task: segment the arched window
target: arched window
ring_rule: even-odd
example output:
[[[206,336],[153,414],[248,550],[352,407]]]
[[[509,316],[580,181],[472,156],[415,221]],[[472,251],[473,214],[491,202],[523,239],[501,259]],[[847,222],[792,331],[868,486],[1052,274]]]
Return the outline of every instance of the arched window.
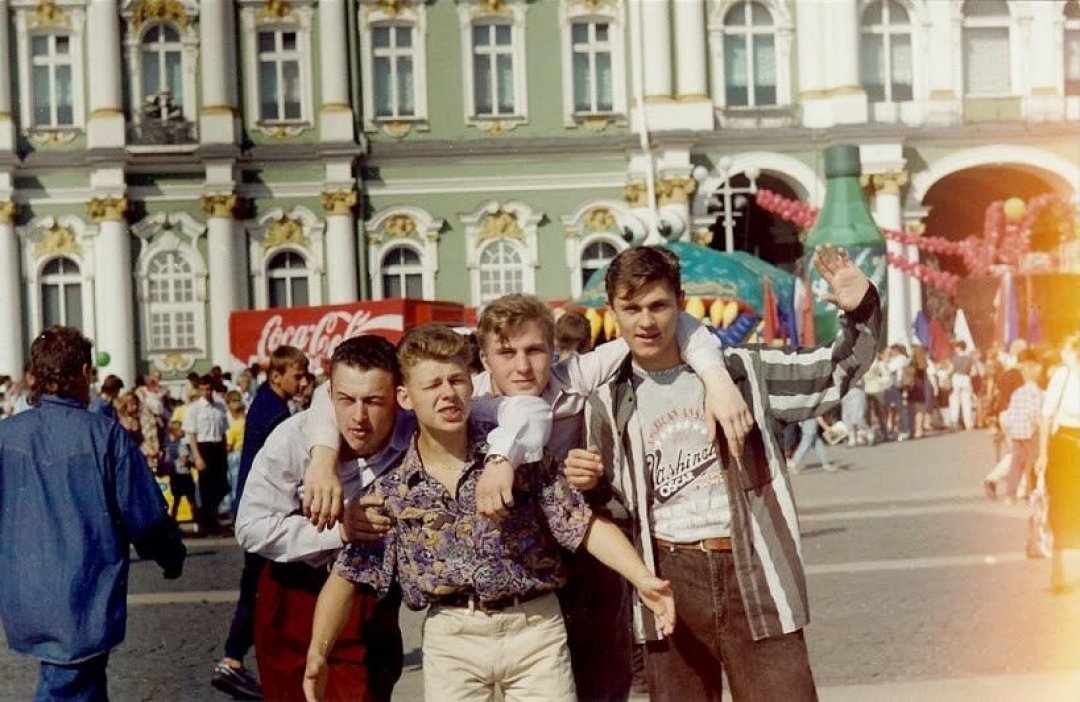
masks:
[[[524,256],[519,246],[507,239],[496,239],[484,246],[479,253],[478,262],[479,266],[480,302],[482,304],[509,293],[524,292],[524,280],[523,276]]]
[[[1006,96],[1012,93],[1010,39],[1009,29],[1010,17],[1006,0],[967,0],[963,7],[963,42],[964,84],[965,94],[975,96]]]
[[[1071,96],[1080,95],[1080,0],[1070,0],[1064,9],[1065,22],[1064,27],[1064,82],[1065,94]]]
[[[605,267],[619,252],[616,246],[611,242],[600,240],[588,244],[583,250],[581,256],[581,281],[583,289],[595,272]]]
[[[183,255],[176,251],[162,251],[149,261],[147,272],[147,289],[146,308],[149,351],[154,352],[177,350],[194,350],[199,347],[196,330],[197,307],[200,303],[196,301],[194,276],[191,264]]]
[[[182,70],[183,48],[178,30],[170,24],[160,23],[150,26],[143,36],[141,44],[142,78],[142,93],[145,99],[160,93],[167,92],[176,106],[183,106],[183,81]]]
[[[396,246],[388,251],[383,259],[382,266],[382,296],[386,298],[405,297],[419,299],[423,299],[423,268],[420,256],[413,248],[405,246]]]
[[[40,279],[42,322],[42,329],[53,325],[62,325],[83,328],[81,275],[79,265],[74,261],[66,257],[59,257],[50,261],[43,267]]]
[[[309,304],[308,278],[309,274],[306,261],[300,254],[290,251],[285,251],[277,254],[270,260],[267,268],[268,280],[268,303],[271,308],[305,306]]]
[[[863,14],[861,25],[860,52],[861,83],[871,102],[893,102],[908,101],[912,99],[912,50],[910,21],[906,9],[899,3],[892,0],[882,0],[867,7]]]
[[[760,3],[747,1],[733,6],[724,17],[724,52],[725,98],[727,107],[757,107],[777,104],[777,85],[775,36],[773,19],[768,9]]]

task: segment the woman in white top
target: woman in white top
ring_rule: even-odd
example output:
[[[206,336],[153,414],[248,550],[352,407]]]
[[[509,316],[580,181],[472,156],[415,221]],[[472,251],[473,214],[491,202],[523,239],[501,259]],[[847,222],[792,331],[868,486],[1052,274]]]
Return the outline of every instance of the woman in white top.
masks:
[[[1076,588],[1077,583],[1069,583],[1065,575],[1064,549],[1080,549],[1080,333],[1075,333],[1064,340],[1061,352],[1062,364],[1053,371],[1044,399],[1040,429],[1039,455],[1036,468],[1041,480],[1045,476],[1046,493],[1049,501],[1048,521],[1053,537],[1051,588],[1055,593],[1064,593]]]

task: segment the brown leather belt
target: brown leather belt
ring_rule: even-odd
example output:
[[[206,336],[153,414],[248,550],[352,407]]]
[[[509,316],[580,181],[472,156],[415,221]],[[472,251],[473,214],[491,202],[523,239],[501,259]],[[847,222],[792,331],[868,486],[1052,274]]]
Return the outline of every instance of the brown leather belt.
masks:
[[[685,550],[702,551],[732,551],[732,543],[730,537],[715,537],[698,541],[685,543],[675,543],[657,538],[653,540],[658,549],[672,551],[681,551]]]
[[[500,611],[514,607],[552,593],[550,590],[538,590],[523,595],[502,597],[482,602],[475,594],[465,593],[454,593],[432,597],[430,602],[433,606],[470,608],[486,612]]]

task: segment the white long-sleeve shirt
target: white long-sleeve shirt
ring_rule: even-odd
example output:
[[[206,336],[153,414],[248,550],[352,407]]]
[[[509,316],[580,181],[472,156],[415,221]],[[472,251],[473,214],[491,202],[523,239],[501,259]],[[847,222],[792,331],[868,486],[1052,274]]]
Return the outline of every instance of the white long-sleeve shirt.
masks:
[[[310,460],[310,435],[323,430],[328,422],[315,409],[314,401],[312,408],[287,419],[272,432],[254,460],[240,504],[235,527],[237,540],[245,550],[279,562],[302,561],[314,567],[324,566],[343,545],[339,529],[317,530],[302,513],[303,479]],[[549,405],[539,397],[497,398],[475,404],[471,420],[489,423],[494,419],[500,424],[488,434],[489,455],[503,455],[514,465],[539,460],[550,432],[551,418]],[[398,412],[388,444],[373,456],[338,462],[337,471],[347,502],[357,497],[379,476],[400,462],[417,427],[415,417],[409,412]],[[317,392],[315,396],[324,395],[325,410],[333,417],[326,392]]]

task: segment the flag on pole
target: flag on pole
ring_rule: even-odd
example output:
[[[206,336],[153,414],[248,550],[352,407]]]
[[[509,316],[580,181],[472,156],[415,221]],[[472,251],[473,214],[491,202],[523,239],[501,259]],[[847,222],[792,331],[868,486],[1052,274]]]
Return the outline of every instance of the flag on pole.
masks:
[[[912,327],[913,336],[917,339],[920,344],[929,350],[931,347],[931,329],[930,320],[927,316],[924,311],[920,310],[917,314],[913,322]]]
[[[975,349],[975,343],[963,310],[958,308],[955,317],[953,329],[953,338],[958,341],[964,341],[968,349]]]
[[[813,313],[813,300],[805,280],[801,277],[797,277],[794,286],[793,298],[797,321],[797,346],[811,347],[816,345],[816,338]]]
[[[1029,304],[1028,326],[1027,333],[1027,341],[1031,344],[1040,344],[1043,340],[1043,335],[1041,327],[1041,318],[1038,305],[1033,304]]]
[[[1001,339],[1004,347],[1008,348],[1020,335],[1018,302],[1012,272],[1005,272],[1002,277],[1000,301],[1002,306],[999,311],[1001,323]]]
[[[777,301],[771,283],[767,277],[765,277],[763,291],[763,308],[761,340],[767,344],[771,344],[778,336],[779,321],[777,311]]]
[[[944,361],[952,356],[953,352],[953,339],[943,324],[936,318],[931,318],[929,328],[931,342],[928,350],[932,359],[936,362]]]

